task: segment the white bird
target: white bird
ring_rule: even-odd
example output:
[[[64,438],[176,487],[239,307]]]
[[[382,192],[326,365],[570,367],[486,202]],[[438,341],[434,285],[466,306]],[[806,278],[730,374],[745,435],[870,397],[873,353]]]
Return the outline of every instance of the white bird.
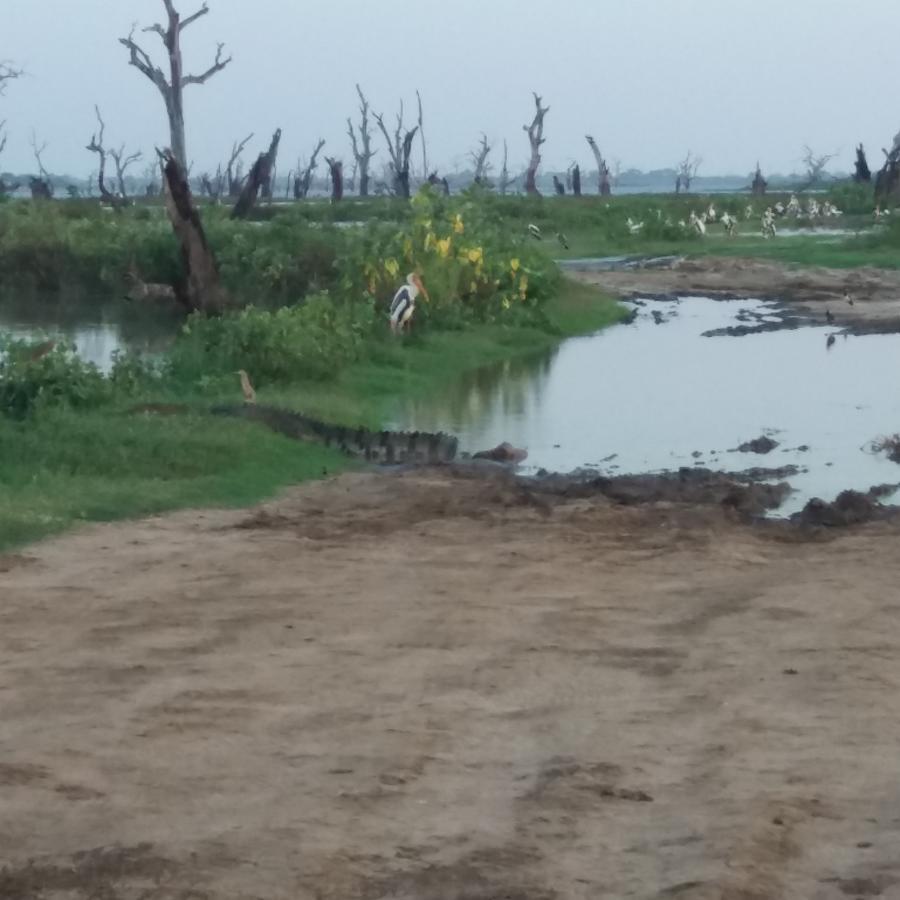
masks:
[[[536,240],[540,241],[543,239],[541,231],[539,227],[533,224],[529,224],[528,229],[529,235]]]
[[[410,327],[412,318],[414,314],[416,300],[421,292],[429,301],[430,297],[418,273],[410,273],[405,284],[396,293],[392,301],[390,309],[390,324],[392,333],[397,334]]]
[[[721,217],[721,222],[725,229],[726,234],[731,237],[735,236],[738,223],[736,218],[726,211]]]
[[[717,212],[712,202],[705,214],[705,223],[715,223],[717,219]]]
[[[698,234],[702,236],[706,234],[706,227],[702,218],[698,217],[694,211],[690,211],[689,224]]]
[[[800,214],[801,208],[799,200],[795,194],[792,194],[788,203],[786,213],[795,217]]]
[[[817,218],[820,214],[820,207],[817,201],[810,199],[808,203],[807,211],[810,218]]]
[[[775,204],[774,211],[775,215],[782,217],[785,213],[785,208],[784,204],[779,201]]]
[[[754,216],[754,209],[752,205],[747,205],[745,209],[745,219],[748,220],[752,219]]]
[[[762,236],[767,239],[774,238],[777,232],[776,230],[774,213],[771,207],[768,207],[765,211],[762,217]]]
[[[626,224],[631,234],[638,234],[644,227],[644,222],[635,222],[631,217],[627,217]]]

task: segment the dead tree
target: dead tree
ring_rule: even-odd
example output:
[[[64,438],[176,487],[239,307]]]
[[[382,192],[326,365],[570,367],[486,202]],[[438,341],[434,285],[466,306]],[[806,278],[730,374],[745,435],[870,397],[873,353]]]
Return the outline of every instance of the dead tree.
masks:
[[[0,197],[4,197],[16,191],[19,187],[18,183],[7,183],[4,178],[0,176]],[[0,155],[5,150],[7,142],[7,134],[5,128],[6,122],[4,120],[0,122]]]
[[[501,194],[505,195],[510,187],[514,186],[517,180],[515,177],[510,178],[508,167],[508,148],[507,141],[504,139],[504,147],[503,162],[499,178],[498,189]]]
[[[900,134],[897,135],[890,151],[883,148],[885,159],[884,165],[877,174],[875,181],[874,195],[876,203],[880,205],[895,202],[900,194]]]
[[[420,92],[417,89],[416,93],[418,108],[418,130],[421,141],[422,149],[422,180],[426,178],[428,172],[427,153],[427,147],[424,129],[423,108]]]
[[[565,196],[566,192],[565,186],[555,173],[552,177],[553,179],[554,191],[557,196]]]
[[[598,193],[603,196],[611,196],[610,175],[610,169],[601,152],[593,136],[587,135],[586,139],[593,154],[597,165],[598,175]]]
[[[802,162],[806,168],[805,180],[800,190],[807,190],[819,184],[824,180],[825,170],[828,164],[837,154],[827,154],[817,155],[808,145],[804,145],[804,154],[802,158]]]
[[[189,310],[213,314],[223,312],[230,304],[229,297],[220,282],[216,260],[206,238],[202,222],[193,200],[185,171],[171,150],[158,151],[162,167],[166,207],[172,226],[181,248],[184,271],[182,283],[176,288],[176,295]]]
[[[434,171],[428,176],[427,181],[428,184],[434,187],[440,187],[441,193],[445,196],[450,196],[450,188],[448,180],[446,177],[439,177],[438,172]]]
[[[768,184],[762,173],[758,162],[751,185],[751,192],[753,196],[764,196],[767,190]]]
[[[371,135],[369,129],[369,104],[358,83],[356,87],[360,100],[360,110],[359,139],[350,118],[347,119],[348,133],[351,140],[355,163],[359,176],[359,197],[369,197],[369,170],[370,162],[375,152],[371,148]]]
[[[271,182],[272,173],[276,160],[281,137],[281,129],[277,129],[272,138],[268,151],[261,153],[249,172],[239,198],[232,211],[231,219],[242,219],[246,217],[255,205],[262,189]]]
[[[203,84],[229,64],[232,58],[223,58],[223,43],[218,43],[214,63],[200,75],[184,74],[181,46],[181,35],[185,29],[210,11],[205,1],[199,10],[183,19],[173,5],[173,0],[162,0],[167,14],[167,25],[156,24],[144,28],[143,32],[156,32],[161,39],[168,57],[169,73],[168,79],[161,68],[154,65],[148,53],[135,42],[133,29],[127,38],[120,38],[120,43],[130,51],[130,64],[135,67],[157,87],[164,101],[169,121],[171,148],[182,169],[187,168],[183,94],[184,88],[190,85]]]
[[[313,174],[318,166],[317,159],[319,154],[325,143],[325,139],[319,139],[308,162],[304,167],[303,161],[298,161],[297,172],[294,182],[294,198],[298,200],[306,198],[308,195],[311,187]]]
[[[128,199],[125,177],[128,168],[142,158],[141,150],[130,154],[126,154],[124,144],[118,150],[114,149],[109,150],[116,169],[116,178],[120,197],[124,200]]]
[[[331,198],[333,203],[340,202],[343,198],[344,190],[343,167],[343,161],[326,156],[325,158],[329,167],[332,185],[332,191]]]
[[[33,199],[38,200],[51,199],[53,196],[53,190],[50,173],[45,169],[42,160],[42,155],[48,145],[46,141],[39,146],[35,132],[32,131],[30,142],[34,156],[38,166],[38,176],[30,178],[30,187]]]
[[[214,176],[210,176],[208,172],[202,174],[200,178],[202,192],[213,201],[218,202],[222,196],[225,188],[226,180],[220,163]]]
[[[236,198],[240,196],[241,191],[243,184],[243,174],[240,159],[245,147],[254,136],[253,132],[241,141],[235,141],[226,167],[226,178],[229,198]]]
[[[574,196],[579,197],[582,195],[582,187],[580,166],[576,163],[572,170],[572,191]]]
[[[17,79],[23,75],[22,71],[16,68],[9,61],[0,61],[0,97],[5,92],[8,82]]]
[[[689,192],[693,181],[696,176],[702,161],[702,157],[696,156],[689,150],[686,156],[678,165],[676,169],[676,193]]]
[[[531,151],[530,161],[526,172],[525,189],[528,194],[539,195],[537,184],[537,175],[541,160],[541,146],[546,142],[543,136],[544,118],[551,108],[541,106],[542,98],[534,92],[534,98],[536,110],[534,119],[530,125],[524,125],[523,130],[527,133]]]
[[[99,169],[97,177],[97,182],[101,200],[115,205],[116,198],[113,193],[108,189],[105,179],[107,152],[104,143],[105,125],[98,106],[95,105],[95,113],[100,129],[92,135],[90,142],[86,147],[88,151],[97,154],[99,162]]]
[[[391,160],[391,175],[393,183],[393,191],[395,195],[406,199],[410,198],[410,160],[413,142],[418,129],[418,125],[414,127],[403,135],[404,125],[404,113],[402,100],[401,102],[393,142],[384,124],[382,113],[374,116],[385,138]]]
[[[487,186],[489,172],[491,167],[489,158],[492,148],[485,134],[483,133],[479,145],[470,154],[474,168],[474,184],[481,186]]]
[[[855,170],[853,178],[854,182],[859,183],[871,183],[872,178],[871,171],[868,164],[863,144],[860,143],[856,149],[856,153]]]

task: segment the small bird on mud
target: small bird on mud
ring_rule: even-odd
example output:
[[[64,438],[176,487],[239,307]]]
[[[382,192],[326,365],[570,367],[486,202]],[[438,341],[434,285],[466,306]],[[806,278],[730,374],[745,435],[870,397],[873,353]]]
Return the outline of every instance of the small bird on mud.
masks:
[[[415,310],[416,300],[420,293],[430,302],[430,297],[418,273],[413,272],[408,275],[406,283],[396,293],[390,306],[390,325],[392,333],[397,334],[411,327],[411,323]]]
[[[240,377],[241,385],[245,402],[248,404],[256,404],[256,393],[251,383],[248,375],[246,371],[242,369],[237,373]]]
[[[834,324],[834,316],[830,309],[826,309],[826,320],[828,324]]]
[[[836,338],[834,334],[828,336],[826,344],[826,348],[830,350],[832,346],[836,343]]]
[[[849,292],[845,292],[844,298],[846,301],[850,306],[854,306],[855,304],[854,300],[851,296]]]
[[[570,246],[566,237],[562,232],[558,232],[556,236],[558,241],[563,248],[563,249],[568,250]]]

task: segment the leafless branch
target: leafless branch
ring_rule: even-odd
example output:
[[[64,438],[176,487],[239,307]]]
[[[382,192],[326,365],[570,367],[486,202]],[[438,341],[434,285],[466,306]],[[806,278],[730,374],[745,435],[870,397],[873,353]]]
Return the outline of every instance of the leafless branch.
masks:
[[[21,70],[15,68],[7,61],[0,61],[0,96],[5,90],[7,82],[17,79],[23,74]]]
[[[198,11],[182,20],[180,24],[180,30],[183,31],[194,22],[209,12],[208,4],[204,2],[202,6]]]
[[[214,63],[203,73],[199,75],[187,75],[182,78],[182,86],[194,84],[204,84],[211,77],[215,74],[225,69],[232,60],[231,56],[223,60],[222,55],[224,44],[220,42],[217,46],[216,56]]]

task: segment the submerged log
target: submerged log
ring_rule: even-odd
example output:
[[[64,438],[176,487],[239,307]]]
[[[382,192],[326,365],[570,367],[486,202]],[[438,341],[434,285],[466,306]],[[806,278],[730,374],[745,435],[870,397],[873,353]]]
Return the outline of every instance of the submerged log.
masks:
[[[248,174],[239,198],[232,211],[231,218],[236,219],[245,218],[254,207],[261,191],[270,183],[281,137],[281,129],[277,129],[274,134],[268,151],[260,155]]]
[[[182,283],[174,289],[176,294],[183,304],[191,310],[209,313],[220,313],[229,306],[229,296],[220,283],[217,263],[207,241],[201,219],[195,205],[185,173],[172,151],[168,149],[158,153],[163,167],[165,203],[171,224],[181,247],[184,270]]]

